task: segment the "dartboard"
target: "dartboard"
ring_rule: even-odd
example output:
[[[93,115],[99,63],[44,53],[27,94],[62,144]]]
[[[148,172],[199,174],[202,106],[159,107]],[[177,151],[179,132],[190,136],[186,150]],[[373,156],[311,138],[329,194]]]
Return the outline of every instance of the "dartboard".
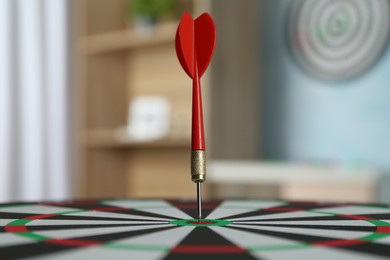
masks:
[[[295,58],[302,67],[313,74],[325,79],[336,80],[344,80],[358,75],[372,66],[387,45],[390,26],[389,13],[389,0],[300,0],[298,1],[293,1],[289,23],[289,36],[291,48]]]
[[[9,204],[0,204],[0,259],[13,259],[26,257],[40,259],[235,259],[382,259],[390,256],[390,207],[382,205],[348,204],[254,200],[235,200],[205,201],[203,208],[206,217],[199,222],[195,218],[197,211],[195,202],[183,200],[155,200],[109,199],[107,200]]]

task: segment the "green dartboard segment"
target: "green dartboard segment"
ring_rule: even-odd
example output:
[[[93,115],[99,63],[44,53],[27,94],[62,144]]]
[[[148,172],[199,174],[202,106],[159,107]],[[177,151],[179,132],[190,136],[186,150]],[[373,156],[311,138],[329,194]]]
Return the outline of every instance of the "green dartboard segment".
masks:
[[[170,221],[170,224],[172,224],[180,226],[191,226],[200,227],[219,226],[225,226],[231,224],[232,222],[227,220],[209,219],[202,219],[201,222],[198,222],[198,219],[186,219],[182,220],[174,220]]]

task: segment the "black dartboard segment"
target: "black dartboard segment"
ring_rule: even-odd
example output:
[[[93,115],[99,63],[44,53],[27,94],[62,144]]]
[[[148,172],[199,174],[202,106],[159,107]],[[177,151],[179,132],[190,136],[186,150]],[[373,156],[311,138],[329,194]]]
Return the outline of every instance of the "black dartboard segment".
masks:
[[[26,257],[44,259],[212,259],[383,259],[390,256],[390,207],[382,205],[375,205],[249,200],[204,201],[204,208],[207,217],[199,223],[196,219],[196,201],[112,199],[108,200],[33,203],[29,204],[0,204],[0,259],[18,259]]]

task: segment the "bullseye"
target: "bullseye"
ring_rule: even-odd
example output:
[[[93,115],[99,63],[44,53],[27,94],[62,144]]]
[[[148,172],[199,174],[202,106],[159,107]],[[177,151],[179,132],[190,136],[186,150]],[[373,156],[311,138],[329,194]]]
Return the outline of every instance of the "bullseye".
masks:
[[[185,220],[174,220],[169,223],[172,224],[180,226],[194,226],[199,227],[218,226],[224,226],[228,225],[232,223],[233,222],[225,220],[209,219],[203,219],[200,221],[199,221],[196,219],[189,219]]]
[[[192,222],[193,221],[189,222],[189,224],[200,225],[206,225],[213,224],[216,222],[206,221],[202,221]]]

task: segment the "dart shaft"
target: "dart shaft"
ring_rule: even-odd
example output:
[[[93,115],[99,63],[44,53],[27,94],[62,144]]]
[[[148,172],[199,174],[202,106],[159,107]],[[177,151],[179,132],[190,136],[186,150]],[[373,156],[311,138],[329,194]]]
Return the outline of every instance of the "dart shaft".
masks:
[[[197,69],[194,70],[196,75],[193,79],[192,98],[192,117],[191,150],[204,150],[206,149],[205,145],[204,124],[203,118],[202,99],[200,80],[197,74]]]

